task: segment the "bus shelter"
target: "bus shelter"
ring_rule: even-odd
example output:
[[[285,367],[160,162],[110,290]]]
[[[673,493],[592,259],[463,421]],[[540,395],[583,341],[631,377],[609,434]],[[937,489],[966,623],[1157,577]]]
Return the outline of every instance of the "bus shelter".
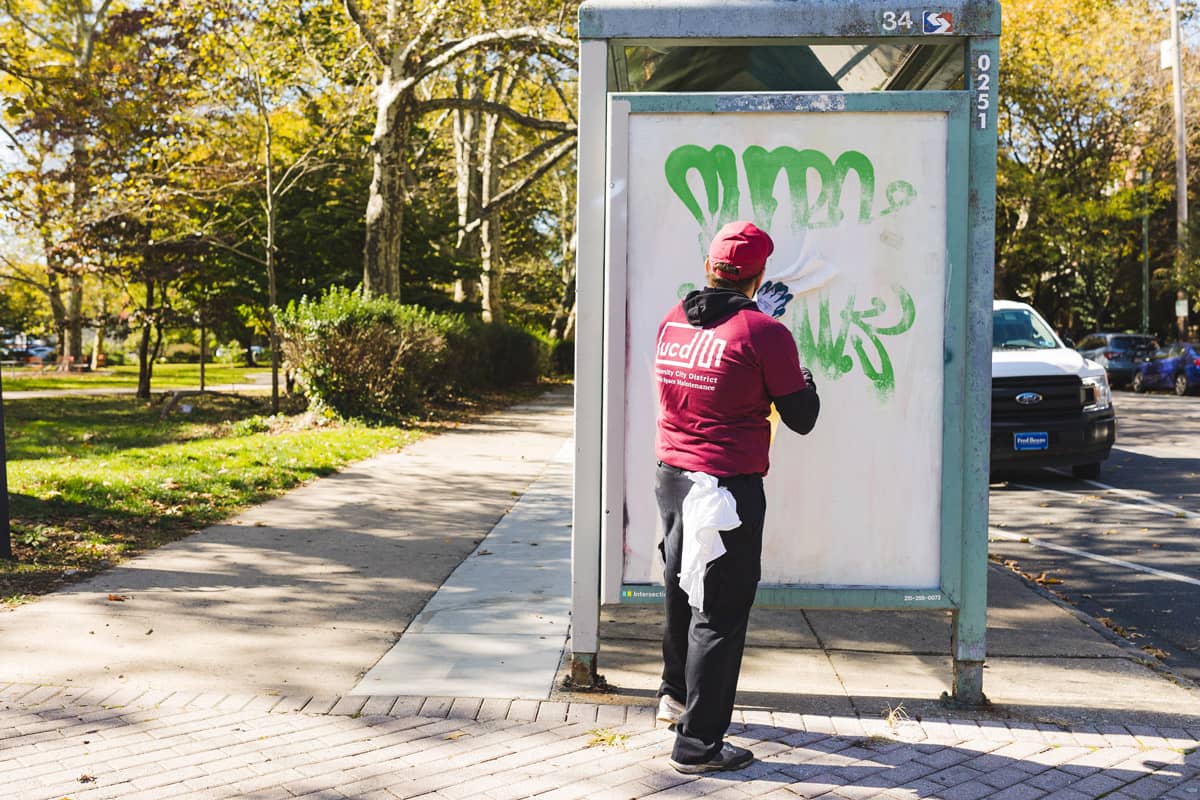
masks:
[[[748,218],[770,233],[777,246],[764,276],[795,295],[782,316],[819,385],[823,411],[815,431],[802,439],[782,429],[772,439],[760,604],[801,608],[951,611],[954,699],[981,703],[985,645],[990,381],[999,6],[995,1],[970,0],[915,7],[870,0],[586,0],[579,12],[580,59],[574,520],[572,568],[572,678],[586,685],[597,673],[600,604],[661,602],[660,526],[654,498],[656,324],[674,302],[703,283],[703,260],[710,237],[728,221]],[[676,380],[693,380],[696,364],[710,356],[699,342],[671,358]]]

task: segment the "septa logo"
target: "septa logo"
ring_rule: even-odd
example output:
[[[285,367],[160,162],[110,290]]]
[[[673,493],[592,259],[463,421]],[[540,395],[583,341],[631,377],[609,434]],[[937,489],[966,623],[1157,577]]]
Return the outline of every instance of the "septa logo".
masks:
[[[927,11],[923,13],[923,32],[926,34],[948,34],[953,32],[953,15],[949,12],[943,12]]]
[[[686,324],[676,323],[665,323],[656,350],[656,364],[689,368],[699,367],[704,368],[719,367],[727,343],[725,339],[717,338],[712,330],[699,330]]]

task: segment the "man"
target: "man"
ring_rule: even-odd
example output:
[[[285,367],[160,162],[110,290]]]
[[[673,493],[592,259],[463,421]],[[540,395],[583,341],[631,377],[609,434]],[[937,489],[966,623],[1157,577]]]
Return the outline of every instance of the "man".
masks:
[[[676,726],[671,765],[684,774],[742,769],[753,761],[752,751],[724,742],[723,736],[730,723],[749,616],[759,578],[765,503],[762,480],[767,471],[771,429],[768,417],[772,403],[787,427],[804,435],[814,427],[820,404],[810,371],[800,366],[796,345],[788,329],[774,318],[782,312],[780,288],[755,301],[774,244],[766,233],[747,221],[724,226],[711,243],[705,265],[707,288],[692,292],[665,317],[659,328],[656,368],[660,412],[656,440],[656,495],[665,533],[660,547],[665,564],[666,616],[663,645],[664,665],[657,718]],[[684,500],[696,484],[688,473],[706,473],[731,494],[741,526],[718,534],[725,553],[709,563],[702,577],[702,602],[697,605],[680,584],[685,539],[697,532],[685,529]]]

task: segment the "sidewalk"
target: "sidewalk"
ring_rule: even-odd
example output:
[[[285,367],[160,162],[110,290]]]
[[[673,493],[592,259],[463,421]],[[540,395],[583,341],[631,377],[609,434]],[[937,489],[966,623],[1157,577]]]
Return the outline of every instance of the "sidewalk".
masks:
[[[1138,651],[1116,643],[1077,615],[1000,570],[990,573],[989,659],[983,688],[994,704],[986,710],[955,711],[938,702],[950,676],[948,620],[936,613],[755,611],[731,739],[753,749],[760,761],[740,772],[700,778],[675,774],[666,762],[672,734],[652,721],[658,659],[658,608],[627,606],[604,609],[600,669],[614,689],[608,694],[563,694],[556,674],[568,632],[571,396],[560,391],[316,482],[86,582],[0,616],[0,797],[20,800],[180,798],[602,798],[763,797],[920,798],[1200,798],[1200,691],[1149,668]]]

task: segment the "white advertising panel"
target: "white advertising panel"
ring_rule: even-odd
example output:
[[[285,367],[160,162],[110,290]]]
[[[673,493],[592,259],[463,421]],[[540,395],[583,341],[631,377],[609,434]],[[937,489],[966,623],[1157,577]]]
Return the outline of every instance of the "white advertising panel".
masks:
[[[659,525],[654,494],[656,402],[654,363],[657,326],[665,314],[689,290],[704,286],[704,256],[713,233],[729,220],[748,218],[770,233],[776,244],[764,280],[786,285],[793,297],[779,319],[792,332],[804,364],[815,374],[823,409],[815,430],[803,438],[777,423],[770,451],[763,567],[764,584],[913,588],[939,586],[941,523],[943,376],[947,270],[947,117],[935,112],[748,113],[630,113],[608,163],[625,165],[625,173],[609,175],[609,184],[626,197],[625,225],[614,225],[608,248],[622,253],[625,265],[624,504],[623,583],[660,582]]]

